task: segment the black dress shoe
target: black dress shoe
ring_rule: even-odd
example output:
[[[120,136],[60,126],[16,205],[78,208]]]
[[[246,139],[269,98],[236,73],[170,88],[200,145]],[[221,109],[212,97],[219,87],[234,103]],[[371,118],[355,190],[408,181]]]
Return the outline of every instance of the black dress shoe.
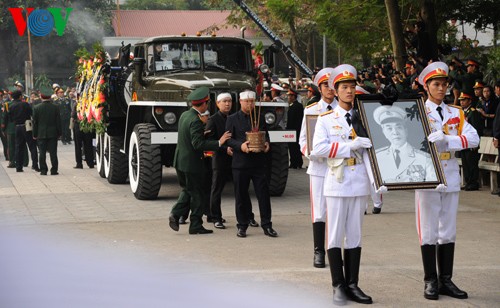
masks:
[[[374,214],[380,214],[381,212],[381,207],[373,207],[372,212]]]
[[[72,168],[76,169],[83,169],[83,166],[81,165],[76,165],[76,166]]]
[[[51,175],[57,175],[60,173],[56,172],[51,172]]]
[[[438,287],[438,281],[434,279],[433,280],[425,281],[424,290],[424,298],[431,300],[438,300],[439,296]]]
[[[214,223],[214,227],[218,229],[224,229],[226,228],[224,224],[223,225],[222,221],[217,221]]]
[[[209,230],[204,228],[205,227],[201,227],[201,228],[197,230],[193,230],[193,231],[191,230],[190,229],[189,234],[209,234],[213,233],[213,230]]]
[[[364,293],[355,283],[351,284],[346,287],[346,294],[349,299],[358,303],[367,304],[372,304],[372,298]]]
[[[237,237],[244,238],[248,235],[246,235],[246,230],[242,228],[238,228],[237,235]]]
[[[94,167],[94,165],[88,165],[88,168],[93,169]]]
[[[23,172],[23,169],[16,169],[16,172]]]
[[[185,217],[181,216],[178,220],[178,224],[187,224],[186,219]]]
[[[278,237],[278,233],[271,227],[265,227],[267,228],[263,228],[264,232],[265,235],[271,237]]]
[[[40,175],[45,176],[47,175],[47,172],[41,172]]]
[[[32,166],[32,170],[37,171],[35,172],[40,172],[40,171],[39,167],[35,167],[37,166],[33,167]]]
[[[451,278],[444,278],[446,279],[441,279],[439,282],[439,294],[444,295],[446,295],[454,298],[463,299],[467,299],[468,297],[468,293],[458,288],[451,280]]]
[[[169,226],[175,231],[179,231],[179,220],[175,215],[171,213],[169,217]]]
[[[252,219],[249,221],[249,225],[252,227],[259,227],[259,224],[254,220],[256,219]]]
[[[6,167],[9,168],[16,168],[16,165],[14,164],[8,163],[10,164]]]
[[[480,189],[478,188],[480,187],[476,186],[471,185],[471,186],[465,188],[465,191],[476,191]]]

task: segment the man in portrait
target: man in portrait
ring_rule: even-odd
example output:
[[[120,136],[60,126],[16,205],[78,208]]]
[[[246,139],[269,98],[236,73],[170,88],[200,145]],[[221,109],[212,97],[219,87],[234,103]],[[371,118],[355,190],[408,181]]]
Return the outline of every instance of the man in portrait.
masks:
[[[391,145],[376,149],[376,155],[382,179],[384,183],[402,182],[417,182],[432,181],[436,180],[436,175],[432,165],[432,161],[429,154],[415,148],[407,142],[408,134],[408,129],[405,123],[407,117],[405,112],[402,108],[395,106],[381,106],[374,110],[374,121],[381,126],[384,135]]]

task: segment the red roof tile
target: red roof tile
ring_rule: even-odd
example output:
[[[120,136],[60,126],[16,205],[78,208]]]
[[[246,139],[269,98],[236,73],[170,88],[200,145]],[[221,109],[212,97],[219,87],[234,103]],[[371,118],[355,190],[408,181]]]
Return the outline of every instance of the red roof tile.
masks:
[[[189,10],[120,10],[118,15],[116,9],[113,13],[113,18],[112,23],[116,36],[139,37],[146,37],[168,35],[180,35],[185,32],[188,35],[195,35],[199,31],[203,35],[209,35],[212,28],[218,28],[217,35],[221,36],[240,37],[240,29],[227,24],[226,19],[231,12],[227,10],[223,11],[203,10],[204,11]],[[245,32],[245,36],[250,37],[255,36],[255,31],[250,29]],[[118,29],[118,19],[120,26]]]

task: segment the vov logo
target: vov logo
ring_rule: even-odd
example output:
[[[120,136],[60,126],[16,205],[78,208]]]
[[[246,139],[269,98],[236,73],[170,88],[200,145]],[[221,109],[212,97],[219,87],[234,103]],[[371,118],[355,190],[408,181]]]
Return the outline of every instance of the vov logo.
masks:
[[[64,19],[61,12],[64,8],[52,8],[42,9],[26,8],[27,14],[27,19],[25,14],[23,14],[23,8],[8,8],[12,16],[19,35],[23,37],[28,26],[30,33],[36,36],[47,36],[55,27],[58,37],[63,35],[71,12],[74,8],[66,8],[66,13]]]

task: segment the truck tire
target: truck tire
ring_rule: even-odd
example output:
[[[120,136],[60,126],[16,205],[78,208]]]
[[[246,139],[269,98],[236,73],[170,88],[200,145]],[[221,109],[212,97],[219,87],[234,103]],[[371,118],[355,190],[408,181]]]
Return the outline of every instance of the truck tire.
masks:
[[[137,199],[142,200],[147,200],[156,199],[161,186],[162,174],[161,152],[160,145],[155,145],[151,144],[151,133],[157,130],[154,124],[142,123],[135,126],[130,138],[128,161],[129,169],[129,180],[132,191]]]
[[[102,178],[106,178],[104,167],[104,139],[104,135],[102,134],[96,134],[96,168],[99,174]]]
[[[285,189],[287,181],[288,175],[289,160],[288,155],[288,145],[285,143],[272,143],[271,146],[270,156],[269,161],[270,165],[268,169],[269,192],[271,196],[281,196]]]
[[[123,146],[124,138],[121,136],[110,136],[107,134],[105,135],[104,164],[106,177],[109,183],[114,184],[125,184],[128,176],[128,156],[120,151]]]

